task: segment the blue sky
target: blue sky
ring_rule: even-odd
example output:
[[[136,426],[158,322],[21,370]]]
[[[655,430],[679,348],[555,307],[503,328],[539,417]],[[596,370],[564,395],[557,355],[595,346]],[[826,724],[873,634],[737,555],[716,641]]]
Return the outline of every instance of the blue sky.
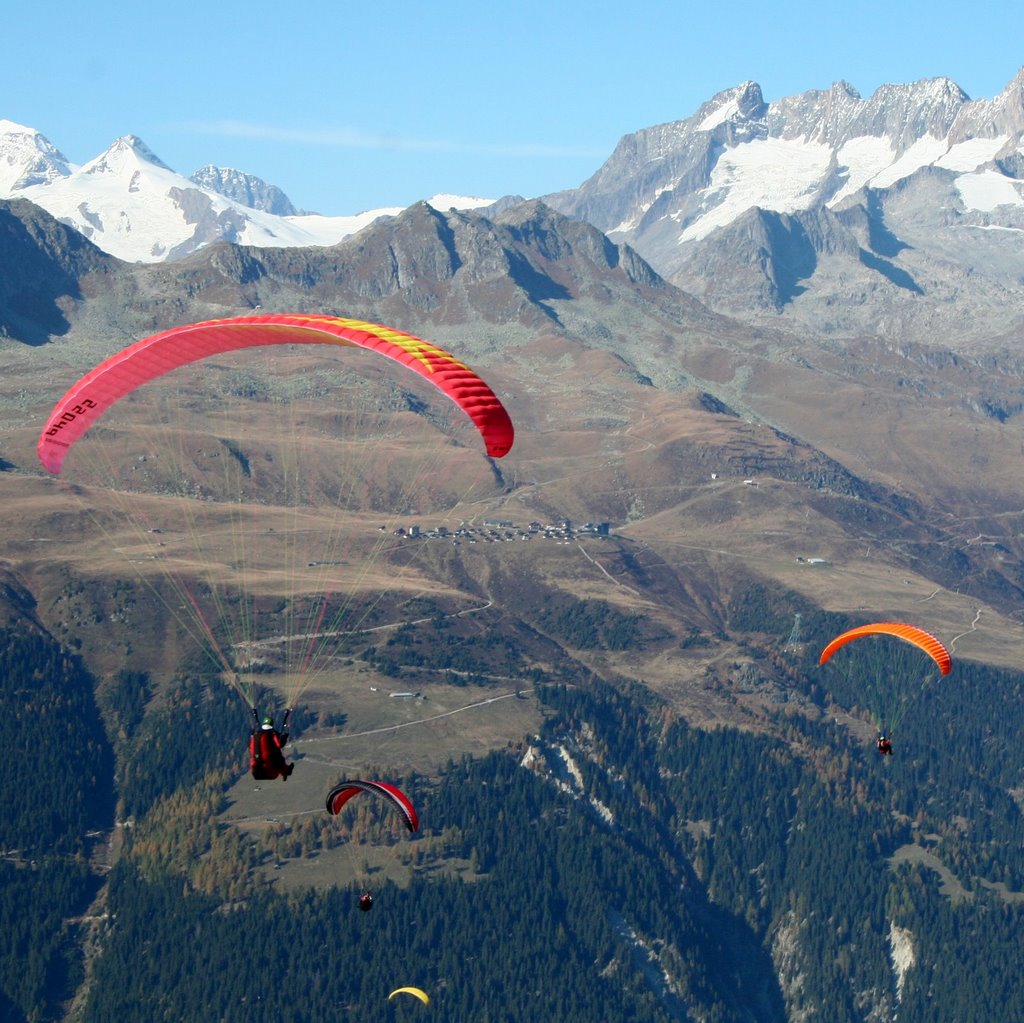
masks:
[[[491,197],[517,193],[530,197],[576,186],[596,171],[625,133],[689,116],[715,93],[747,80],[758,81],[768,101],[845,79],[867,98],[880,84],[947,75],[975,99],[997,95],[1024,62],[1019,4],[1001,1],[975,5],[904,0],[850,4],[734,2],[724,7],[711,3],[580,0],[527,0],[506,6],[450,0],[384,3],[308,0],[290,5],[229,0],[198,6],[179,3],[43,0],[5,9],[0,50],[6,88],[0,116],[39,130],[75,164],[94,158],[118,136],[135,133],[167,164],[185,176],[207,163],[246,170],[283,189],[298,207],[334,215],[412,203],[440,192]]]

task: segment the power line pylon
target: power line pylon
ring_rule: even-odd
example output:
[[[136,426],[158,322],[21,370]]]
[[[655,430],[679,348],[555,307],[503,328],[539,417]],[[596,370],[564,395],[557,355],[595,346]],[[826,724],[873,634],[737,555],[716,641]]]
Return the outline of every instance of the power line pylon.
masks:
[[[796,612],[794,623],[784,648],[784,652],[789,653],[796,652],[801,642],[800,637],[801,613]]]

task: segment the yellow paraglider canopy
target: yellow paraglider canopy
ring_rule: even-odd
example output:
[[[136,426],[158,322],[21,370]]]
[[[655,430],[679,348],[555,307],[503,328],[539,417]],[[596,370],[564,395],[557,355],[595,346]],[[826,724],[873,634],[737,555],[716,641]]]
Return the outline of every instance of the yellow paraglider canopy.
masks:
[[[402,993],[410,994],[418,999],[425,1005],[429,1005],[430,1001],[429,997],[422,989],[407,986],[398,988],[391,992],[388,997],[389,1002],[396,995]]]

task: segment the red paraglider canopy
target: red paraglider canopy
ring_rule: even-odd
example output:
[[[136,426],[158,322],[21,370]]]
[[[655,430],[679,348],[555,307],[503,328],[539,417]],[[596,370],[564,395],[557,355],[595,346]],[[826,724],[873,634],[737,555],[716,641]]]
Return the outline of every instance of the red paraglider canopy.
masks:
[[[40,437],[37,452],[45,469],[59,475],[66,453],[113,404],[143,384],[184,365],[217,354],[251,347],[303,343],[317,343],[369,349],[400,363],[430,381],[464,410],[483,437],[488,455],[497,459],[508,453],[514,441],[514,429],[507,412],[489,386],[480,377],[451,354],[418,337],[377,324],[331,316],[288,314],[278,314],[207,321],[176,327],[139,341],[101,363],[78,381],[55,406]]]
[[[362,792],[375,794],[387,800],[401,813],[407,828],[411,832],[418,830],[419,822],[417,813],[407,796],[396,787],[385,782],[352,780],[339,782],[327,795],[326,808],[329,813],[337,815],[348,800]]]

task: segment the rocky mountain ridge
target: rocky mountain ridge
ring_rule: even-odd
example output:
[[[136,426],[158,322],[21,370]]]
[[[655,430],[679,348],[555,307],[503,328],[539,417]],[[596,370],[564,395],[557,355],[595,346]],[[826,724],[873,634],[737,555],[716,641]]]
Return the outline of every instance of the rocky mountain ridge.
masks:
[[[881,87],[866,100],[846,81],[769,102],[751,80],[717,94],[687,118],[625,135],[607,161],[581,186],[542,197],[547,206],[594,225],[615,242],[627,242],[661,277],[694,294],[711,308],[757,326],[778,325],[840,338],[875,334],[949,346],[989,347],[1019,333],[1024,245],[1024,68],[996,98],[972,100],[947,77]],[[2,121],[0,129],[0,197],[28,198],[121,258],[146,262],[178,260],[219,240],[264,247],[302,248],[336,244],[397,207],[343,218],[299,214],[281,191],[241,171],[206,167],[187,180],[169,169],[136,136],[124,136],[93,162],[76,169],[39,132]],[[492,201],[443,196],[430,201],[438,208],[482,209]],[[490,207],[494,217],[517,203],[508,197]]]
[[[943,336],[981,343],[987,334],[1018,331],[1024,224],[1024,68],[994,100],[971,100],[948,78],[881,87],[866,101],[847,82],[767,103],[753,81],[715,95],[689,118],[624,136],[608,161],[577,189],[545,197],[554,208],[594,223],[616,240],[628,242],[665,277],[717,309],[754,323],[775,323],[780,315],[796,329],[845,336],[875,332],[927,340]]]
[[[747,198],[764,200],[752,203],[783,213],[835,204],[865,186],[886,187],[933,163],[964,174],[1019,155],[1024,124],[1024,67],[999,96],[990,101],[972,101],[948,78],[903,85],[884,85],[865,101],[849,83],[839,82],[826,91],[814,90],[768,103],[755,81],[719,93],[685,119],[641,130],[624,137],[604,165],[579,188],[548,197],[548,202],[566,212],[588,220],[607,232],[635,242],[661,220],[674,219],[683,243],[703,236],[732,219]],[[739,160],[759,153],[761,167],[771,167],[770,141],[792,144],[776,148],[779,169],[788,180],[792,192],[772,191],[779,181],[746,181],[751,193],[736,201],[725,172],[745,169]],[[976,143],[969,153],[963,145]]]

